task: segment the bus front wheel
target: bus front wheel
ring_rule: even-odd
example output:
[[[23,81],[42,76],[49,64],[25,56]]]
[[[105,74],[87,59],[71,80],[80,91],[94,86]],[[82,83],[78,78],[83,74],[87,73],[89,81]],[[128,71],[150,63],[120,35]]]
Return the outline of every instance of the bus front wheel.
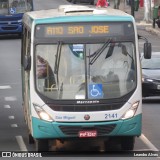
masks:
[[[132,150],[134,149],[135,137],[133,136],[125,136],[127,137],[122,137],[121,140],[121,149],[125,151]]]
[[[91,0],[90,4],[93,5],[94,5],[94,0]]]
[[[34,144],[35,143],[34,139],[31,134],[30,132],[28,135],[28,140],[29,144]]]
[[[76,0],[72,0],[72,3],[75,4],[76,4]]]
[[[49,149],[49,141],[45,139],[37,139],[36,142],[36,151],[48,151]]]

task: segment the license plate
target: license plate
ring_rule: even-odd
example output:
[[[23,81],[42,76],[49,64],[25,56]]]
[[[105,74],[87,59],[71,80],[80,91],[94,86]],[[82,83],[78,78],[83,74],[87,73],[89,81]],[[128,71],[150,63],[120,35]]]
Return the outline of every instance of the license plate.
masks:
[[[87,131],[81,131],[79,132],[79,136],[80,138],[93,137],[97,137],[97,131],[95,130],[89,130]]]
[[[160,85],[157,85],[157,89],[160,90]]]

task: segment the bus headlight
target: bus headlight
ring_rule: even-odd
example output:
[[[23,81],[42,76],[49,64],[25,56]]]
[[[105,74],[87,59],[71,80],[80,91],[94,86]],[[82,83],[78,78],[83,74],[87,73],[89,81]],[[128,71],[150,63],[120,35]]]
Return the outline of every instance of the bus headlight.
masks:
[[[130,109],[126,111],[124,115],[123,115],[121,119],[127,119],[132,118],[135,114],[139,105],[139,101],[138,101],[134,103]]]
[[[49,114],[43,109],[41,109],[43,108],[36,104],[33,104],[34,107],[36,112],[37,112],[38,115],[40,119],[50,122],[54,121],[53,120]]]

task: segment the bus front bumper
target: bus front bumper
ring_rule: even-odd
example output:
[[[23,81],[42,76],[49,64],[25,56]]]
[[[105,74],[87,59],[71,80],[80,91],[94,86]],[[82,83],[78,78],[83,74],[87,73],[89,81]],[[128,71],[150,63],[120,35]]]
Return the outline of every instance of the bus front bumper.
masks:
[[[60,139],[77,137],[78,139],[79,131],[88,130],[96,130],[97,132],[97,136],[100,137],[119,136],[140,136],[141,134],[141,129],[142,125],[141,123],[142,119],[142,115],[140,114],[130,119],[124,120],[115,121],[101,122],[73,123],[52,122],[48,122],[32,117],[32,125],[33,129],[32,136],[36,139],[41,139],[45,138],[54,139]]]

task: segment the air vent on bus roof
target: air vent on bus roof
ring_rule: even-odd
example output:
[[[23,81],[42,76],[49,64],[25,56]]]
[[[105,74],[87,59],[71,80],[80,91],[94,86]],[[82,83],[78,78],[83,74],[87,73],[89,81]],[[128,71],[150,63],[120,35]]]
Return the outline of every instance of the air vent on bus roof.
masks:
[[[84,14],[89,13],[93,13],[94,9],[92,8],[87,7],[87,6],[73,5],[61,5],[59,8],[59,10],[64,12],[66,14],[76,14],[81,13],[79,14],[86,13]]]
[[[93,14],[108,14],[108,10],[104,9],[95,9],[93,12]]]

